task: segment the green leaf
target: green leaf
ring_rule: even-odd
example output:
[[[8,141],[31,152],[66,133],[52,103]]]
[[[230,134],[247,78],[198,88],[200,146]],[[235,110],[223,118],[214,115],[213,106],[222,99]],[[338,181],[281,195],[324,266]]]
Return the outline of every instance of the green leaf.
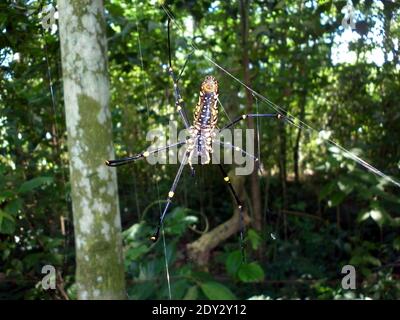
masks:
[[[384,210],[377,207],[369,211],[363,213],[358,216],[358,221],[361,222],[366,220],[369,218],[370,218],[375,221],[378,225],[382,226],[386,221],[390,221],[390,217]]]
[[[190,287],[186,293],[183,299],[184,300],[196,300],[198,296],[198,287],[199,286],[195,285],[191,287]]]
[[[204,283],[201,283],[200,286],[203,292],[208,299],[213,300],[233,300],[237,299],[233,293],[225,286],[219,283],[215,282],[208,282]]]
[[[11,201],[5,206],[4,211],[5,211],[10,214],[14,216],[15,216],[19,213],[17,212],[22,209],[22,204],[23,206],[22,200],[18,198]]]
[[[380,260],[374,257],[367,253],[365,253],[361,255],[356,255],[351,258],[350,263],[351,264],[357,266],[365,266],[370,265],[378,267],[382,265],[381,264]]]
[[[240,266],[238,273],[238,275],[241,281],[246,282],[258,282],[263,281],[265,276],[263,270],[259,264],[255,262],[253,262],[249,264],[244,264]]]
[[[128,261],[135,261],[139,258],[145,254],[149,251],[149,247],[148,246],[144,244],[140,244],[140,245],[135,247],[131,246],[126,252],[125,255],[125,259]]]
[[[305,211],[306,205],[307,204],[303,201],[302,201],[295,203],[290,206],[292,210],[293,209],[299,211]]]
[[[234,277],[235,277],[239,268],[242,263],[242,258],[241,253],[239,250],[235,250],[229,254],[225,264],[228,274],[229,274]]]
[[[393,247],[396,251],[400,251],[400,237],[397,237],[393,242]]]
[[[41,186],[46,184],[48,185],[53,182],[53,177],[37,177],[23,183],[20,187],[18,191],[20,193],[24,193],[29,192]]]
[[[339,181],[337,182],[337,186],[338,186],[340,191],[341,191],[347,195],[351,193],[353,191],[354,187],[354,183],[352,180],[345,177],[341,177]]]
[[[11,215],[4,211],[0,210],[0,234],[13,234],[15,230],[15,221],[13,217]]]
[[[392,218],[392,220],[393,226],[397,227],[400,226],[400,217],[395,217],[397,218]]]
[[[379,224],[381,224],[381,223],[383,219],[383,215],[381,211],[377,209],[374,209],[370,211],[369,214],[372,219]]]
[[[2,190],[0,194],[0,204],[12,198],[13,198],[14,194],[14,192],[10,190]]]
[[[168,234],[173,235],[180,236],[184,234],[188,227],[188,225],[192,225],[198,221],[198,218],[194,216],[188,215],[189,210],[185,208],[181,207],[176,207],[175,209],[171,211],[169,218],[169,223],[166,225],[165,230]]]
[[[333,194],[328,202],[329,207],[335,207],[341,203],[342,203],[346,196],[346,194],[340,191],[333,193]]]
[[[330,194],[331,194],[335,187],[335,181],[333,181],[322,187],[321,191],[319,193],[319,198],[320,200],[324,199]]]
[[[247,236],[251,243],[252,249],[255,250],[258,248],[261,242],[261,238],[257,232],[253,229],[249,229],[247,235]]]
[[[147,238],[149,230],[144,222],[139,222],[141,223],[136,223],[134,224],[129,228],[122,233],[125,242],[128,243],[134,242],[138,243],[143,237]]]
[[[382,266],[381,265],[381,261],[377,258],[374,257],[370,255],[369,255],[365,257],[364,256],[364,260],[366,264],[368,264],[378,267]]]
[[[360,212],[360,213],[357,218],[358,223],[359,222],[362,222],[368,219],[370,216],[369,212]]]
[[[190,285],[190,284],[187,279],[178,279],[180,280],[173,281],[171,284],[171,291],[174,295],[174,299],[181,300],[184,298],[186,291],[187,293],[187,289]],[[162,291],[162,296],[167,297],[168,297],[168,286],[164,284],[163,288],[164,287]]]

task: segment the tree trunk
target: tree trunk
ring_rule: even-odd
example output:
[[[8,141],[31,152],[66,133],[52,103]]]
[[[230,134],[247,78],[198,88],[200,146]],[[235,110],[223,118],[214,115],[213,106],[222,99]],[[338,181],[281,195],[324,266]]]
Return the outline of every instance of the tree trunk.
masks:
[[[287,161],[286,152],[286,132],[283,121],[279,125],[279,173],[281,182],[282,190],[283,208],[286,209],[288,208],[287,197],[287,169],[286,165]]]
[[[302,126],[299,126],[296,137],[293,156],[294,165],[295,183],[299,184],[300,177],[299,170],[299,163],[300,143],[302,131]],[[306,89],[302,91],[300,101],[300,113],[299,117],[300,121],[304,121],[305,115],[305,109],[307,98],[307,89]]]
[[[103,1],[75,0],[59,0],[59,22],[62,62],[64,94],[70,165],[70,174],[76,249],[76,279],[79,299],[122,299],[126,298],[121,235],[121,226],[117,188],[117,180],[115,171],[104,164],[104,160],[114,158],[111,116],[109,109],[109,88],[107,66],[107,46]]]
[[[242,35],[242,52],[243,74],[244,82],[247,86],[251,87],[249,64],[248,42],[249,28],[249,21],[248,17],[249,13],[249,0],[240,0],[240,7]],[[253,173],[251,175],[251,193],[253,208],[253,217],[252,224],[255,229],[261,232],[262,226],[262,212],[261,195],[259,183],[258,170],[258,164],[256,161]],[[253,97],[251,92],[246,89],[247,109],[248,113],[252,113],[253,103]],[[248,118],[248,128],[254,130],[254,118]],[[254,135],[254,145],[258,146],[257,135]]]

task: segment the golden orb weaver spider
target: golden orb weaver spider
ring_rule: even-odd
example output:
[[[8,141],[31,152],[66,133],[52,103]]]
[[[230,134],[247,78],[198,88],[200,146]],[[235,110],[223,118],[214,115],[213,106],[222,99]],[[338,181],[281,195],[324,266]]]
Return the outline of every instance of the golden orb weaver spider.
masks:
[[[244,114],[236,118],[220,129],[217,129],[218,115],[218,109],[217,105],[218,101],[219,86],[216,78],[210,75],[206,76],[200,87],[199,99],[194,111],[194,115],[193,124],[190,123],[185,110],[183,101],[178,84],[179,79],[186,65],[187,60],[177,78],[174,72],[171,60],[170,29],[170,19],[168,19],[168,41],[169,63],[168,72],[173,81],[175,106],[178,113],[186,128],[189,132],[189,138],[183,141],[150,151],[144,151],[136,155],[115,160],[107,160],[106,165],[113,167],[124,165],[140,159],[146,158],[152,154],[169,149],[173,147],[186,144],[187,148],[167,197],[167,202],[160,217],[158,225],[154,233],[150,238],[154,242],[158,240],[161,227],[173,198],[182,173],[185,165],[189,164],[193,175],[192,158],[197,157],[200,161],[200,165],[210,164],[210,155],[213,151],[213,144],[216,133],[226,129],[230,128],[239,122],[248,118],[265,117],[269,118],[284,119],[283,115],[279,113],[265,114]],[[218,166],[225,182],[226,182],[234,198],[240,213],[240,239],[243,244],[243,205],[240,200],[237,193],[233,187],[227,173],[219,162]],[[257,161],[259,159],[253,158]],[[234,148],[235,146],[229,145]]]

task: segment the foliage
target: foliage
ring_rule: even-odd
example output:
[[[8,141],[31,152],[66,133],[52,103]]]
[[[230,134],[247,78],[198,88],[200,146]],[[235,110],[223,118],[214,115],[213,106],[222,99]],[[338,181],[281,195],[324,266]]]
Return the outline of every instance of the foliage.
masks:
[[[333,299],[399,299],[400,204],[398,188],[361,167],[340,150],[326,141],[332,139],[391,176],[400,178],[400,109],[397,104],[400,81],[398,40],[400,36],[399,3],[388,1],[353,1],[360,23],[347,52],[342,45],[341,9],[347,1],[318,0],[314,1],[252,1],[249,11],[250,74],[253,88],[314,128],[324,128],[318,132],[265,120],[258,123],[260,138],[260,158],[264,171],[260,175],[264,220],[261,233],[249,227],[246,231],[246,262],[242,261],[239,241],[236,235],[215,249],[206,270],[198,268],[186,255],[186,245],[198,238],[197,232],[206,228],[205,216],[211,229],[231,217],[234,204],[215,167],[198,168],[195,179],[185,170],[165,225],[165,247],[171,282],[171,291],[173,299],[267,299],[290,298]],[[0,7],[0,299],[49,299],[76,298],[74,276],[74,245],[68,177],[68,162],[62,92],[59,40],[57,31],[43,32],[37,15],[28,13],[25,8],[36,7],[37,2],[21,0],[16,8],[8,1]],[[168,60],[165,12],[153,2],[113,0],[106,3],[112,117],[114,124],[114,140],[117,157],[137,153],[147,148],[146,132],[168,126],[169,120],[175,120],[182,126],[174,110],[172,84],[165,70]],[[191,53],[180,83],[189,114],[197,102],[199,85],[206,74],[212,73],[218,78],[221,91],[220,100],[231,118],[242,113],[246,102],[244,88],[204,58],[206,54],[242,80],[242,47],[240,41],[240,17],[237,3],[226,1],[178,1],[165,1],[182,28],[173,23],[172,38],[173,67],[179,71]],[[153,166],[144,161],[118,169],[120,209],[124,231],[126,279],[129,299],[164,299],[168,297],[163,240],[153,244],[147,240],[159,218],[159,208],[173,181],[178,166],[160,164]],[[41,290],[41,266],[52,263],[59,270],[63,288],[52,291]],[[341,267],[349,263],[357,269],[357,290],[351,291],[341,289]],[[255,98],[254,112],[274,112],[269,106]],[[220,112],[221,124],[229,121],[224,112]],[[380,63],[374,62],[371,56],[381,55]],[[194,40],[198,49],[193,52],[190,40]],[[50,91],[49,70],[54,97],[54,102]],[[335,60],[335,52],[345,60]],[[251,210],[251,201],[245,204]]]

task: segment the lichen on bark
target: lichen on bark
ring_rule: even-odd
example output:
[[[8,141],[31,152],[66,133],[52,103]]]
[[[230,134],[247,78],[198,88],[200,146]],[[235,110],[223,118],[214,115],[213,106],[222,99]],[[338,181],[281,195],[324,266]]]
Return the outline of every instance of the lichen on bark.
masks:
[[[58,2],[65,106],[70,160],[70,176],[74,223],[76,251],[78,299],[122,299],[126,297],[123,266],[121,232],[116,175],[115,171],[105,166],[104,160],[113,157],[111,116],[109,110],[109,89],[107,67],[107,51],[103,1],[71,1],[63,0]]]

